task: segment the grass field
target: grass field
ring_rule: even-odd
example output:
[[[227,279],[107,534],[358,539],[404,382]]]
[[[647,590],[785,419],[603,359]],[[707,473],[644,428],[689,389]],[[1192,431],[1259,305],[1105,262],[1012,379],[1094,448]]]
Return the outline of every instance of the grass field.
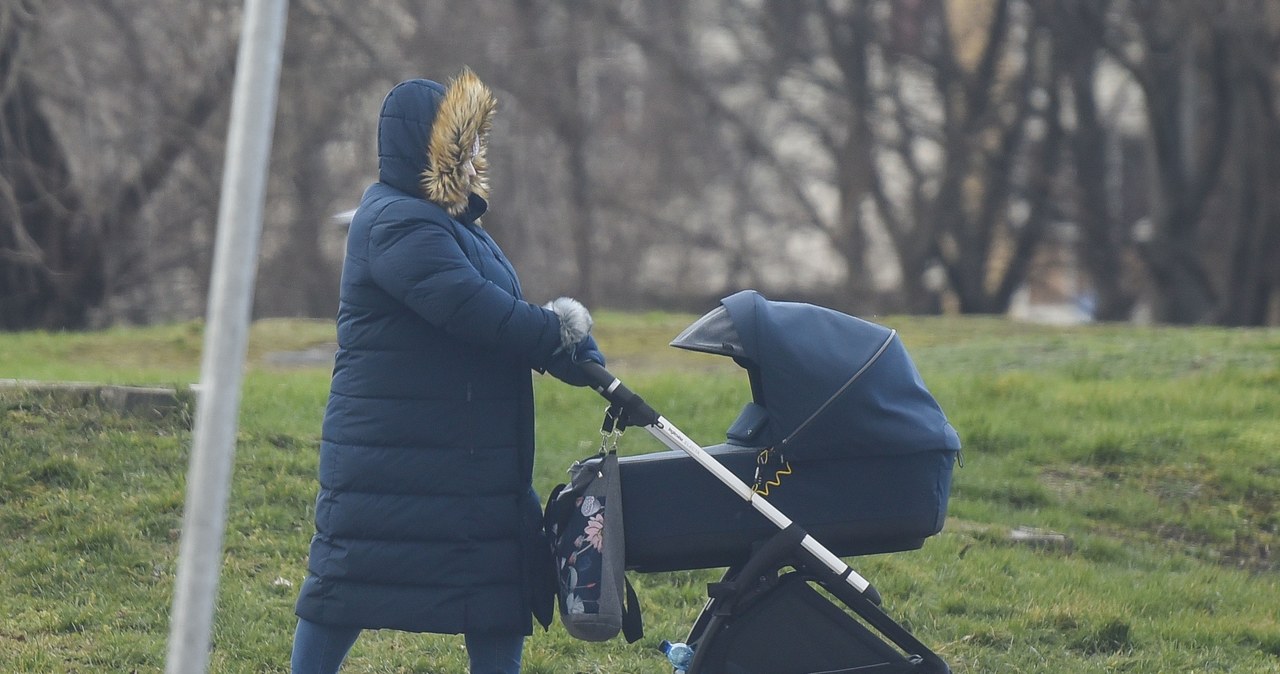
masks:
[[[876,318],[899,331],[927,382],[965,441],[964,466],[956,471],[948,526],[918,551],[853,560],[853,566],[881,589],[887,611],[940,653],[957,673],[1012,672],[1280,672],[1280,574],[1276,558],[1280,515],[1280,331],[1106,326],[1052,329],[981,318]],[[153,672],[162,670],[190,439],[188,408],[158,420],[136,418],[34,395],[0,393],[0,672]],[[315,489],[316,450],[329,368],[267,365],[268,352],[301,349],[333,340],[331,323],[268,321],[254,327],[244,394],[211,668],[218,672],[286,672],[297,587],[303,577]],[[597,332],[612,370],[697,441],[716,443],[748,395],[745,376],[730,362],[666,347],[691,316],[602,314]],[[186,386],[198,378],[201,330],[198,324],[80,334],[0,334],[0,377]],[[556,626],[528,642],[525,671],[532,674],[665,672],[657,641],[683,637],[702,604],[712,571],[633,575],[645,612],[647,637],[638,644],[577,642]],[[593,393],[537,378],[539,414],[537,486],[544,493],[597,444],[601,402]],[[371,632],[358,642],[343,672],[465,672],[460,638]],[[1036,548],[1008,541],[1015,526],[1066,534],[1071,547]],[[623,436],[623,453],[656,452],[658,443],[637,429]]]

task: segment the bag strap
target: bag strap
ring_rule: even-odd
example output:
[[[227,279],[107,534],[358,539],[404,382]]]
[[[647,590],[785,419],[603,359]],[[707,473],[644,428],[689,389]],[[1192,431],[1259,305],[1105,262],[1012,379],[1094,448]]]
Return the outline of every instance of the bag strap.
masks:
[[[602,435],[608,436],[616,432],[621,433],[626,427],[623,421],[623,410],[620,406],[611,403],[606,409],[603,417],[601,431]]]
[[[644,637],[642,614],[638,597],[631,583],[624,577],[626,599],[622,617],[622,630],[627,643],[634,643]]]
[[[568,512],[566,507],[560,501],[559,496],[569,485],[562,483],[556,485],[550,493],[543,511],[543,530],[549,536],[553,536],[567,519]]]

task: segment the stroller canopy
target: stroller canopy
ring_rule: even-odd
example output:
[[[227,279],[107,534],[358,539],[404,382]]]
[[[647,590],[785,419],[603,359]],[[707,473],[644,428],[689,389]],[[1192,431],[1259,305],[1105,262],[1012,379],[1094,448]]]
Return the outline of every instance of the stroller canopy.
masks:
[[[729,431],[729,443],[758,447],[773,447],[796,459],[960,449],[960,439],[922,380],[895,331],[827,308],[803,303],[769,301],[754,290],[744,290],[721,300],[721,306],[700,318],[671,342],[674,347],[732,357],[749,372],[753,399]]]

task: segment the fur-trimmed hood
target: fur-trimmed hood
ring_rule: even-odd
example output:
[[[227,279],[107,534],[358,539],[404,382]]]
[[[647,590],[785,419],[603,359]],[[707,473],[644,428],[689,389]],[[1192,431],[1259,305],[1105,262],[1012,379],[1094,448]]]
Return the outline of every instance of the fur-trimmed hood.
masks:
[[[468,210],[472,194],[486,199],[488,195],[487,163],[486,156],[488,135],[497,106],[495,96],[470,69],[464,68],[447,86],[425,79],[406,80],[393,88],[384,101],[379,122],[378,142],[379,156],[379,179],[401,191],[423,197],[443,207],[450,215],[457,216]],[[477,175],[473,177],[466,175],[464,166],[470,159]],[[478,141],[479,151],[473,156]]]

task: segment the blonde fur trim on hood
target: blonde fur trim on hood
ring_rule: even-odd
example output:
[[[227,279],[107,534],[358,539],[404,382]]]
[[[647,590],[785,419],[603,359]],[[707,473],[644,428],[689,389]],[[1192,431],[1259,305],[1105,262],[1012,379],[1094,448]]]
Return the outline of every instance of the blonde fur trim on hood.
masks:
[[[449,214],[455,216],[466,211],[470,193],[487,198],[489,191],[486,154],[488,136],[497,105],[496,99],[491,91],[470,68],[466,67],[449,83],[432,126],[427,152],[427,166],[421,177],[422,190],[427,199],[444,207]],[[469,158],[477,175],[468,177],[463,167]],[[471,156],[478,139],[480,151]]]

